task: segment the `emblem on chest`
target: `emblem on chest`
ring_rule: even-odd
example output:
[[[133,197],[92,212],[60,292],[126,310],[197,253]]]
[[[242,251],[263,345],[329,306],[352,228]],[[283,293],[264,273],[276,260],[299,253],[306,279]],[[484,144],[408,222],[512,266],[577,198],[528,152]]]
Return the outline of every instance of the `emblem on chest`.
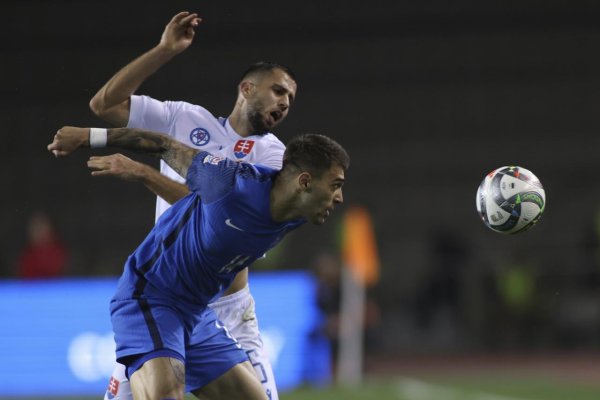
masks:
[[[243,158],[249,154],[251,152],[255,142],[252,140],[238,140],[235,145],[233,150],[235,157],[239,159]]]

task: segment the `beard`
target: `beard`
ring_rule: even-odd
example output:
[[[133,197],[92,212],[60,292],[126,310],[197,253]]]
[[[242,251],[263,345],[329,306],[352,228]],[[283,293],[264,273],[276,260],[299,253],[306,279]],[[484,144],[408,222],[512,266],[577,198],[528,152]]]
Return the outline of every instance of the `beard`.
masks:
[[[253,107],[248,110],[247,115],[248,120],[252,128],[254,134],[263,135],[269,133],[269,129],[270,129],[267,125],[265,120],[259,109]]]

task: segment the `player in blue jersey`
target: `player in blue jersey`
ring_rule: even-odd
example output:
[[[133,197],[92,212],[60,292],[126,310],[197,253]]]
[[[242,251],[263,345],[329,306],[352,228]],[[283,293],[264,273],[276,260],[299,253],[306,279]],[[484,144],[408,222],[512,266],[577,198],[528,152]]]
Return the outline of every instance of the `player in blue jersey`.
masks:
[[[247,357],[239,345],[217,321],[203,316],[208,304],[226,290],[238,271],[246,267],[279,242],[285,234],[307,221],[316,224],[323,224],[336,204],[343,203],[342,188],[349,158],[344,149],[334,141],[322,135],[308,134],[293,139],[286,149],[281,172],[267,167],[236,162],[188,147],[167,136],[137,129],[119,128],[106,130],[66,127],[58,131],[48,149],[58,156],[65,156],[81,146],[98,147],[108,145],[159,156],[181,175],[187,177],[186,181],[192,192],[166,211],[143,242],[128,259],[110,308],[116,343],[118,360],[127,366],[134,399],[183,399],[185,389],[200,397],[215,399],[267,399]],[[91,157],[88,163],[89,168],[98,169],[98,158]]]
[[[136,93],[141,85],[160,68],[189,47],[194,39],[195,31],[201,21],[196,13],[180,12],[174,16],[166,26],[158,44],[123,67],[106,82],[90,101],[90,107],[96,115],[110,124],[164,133],[192,147],[235,160],[261,164],[280,169],[285,148],[282,142],[270,131],[285,119],[296,94],[296,80],[289,68],[275,63],[262,62],[254,64],[243,73],[238,86],[238,91],[232,111],[226,118],[215,116],[203,106],[182,101],[164,101]],[[210,305],[216,316],[239,342],[250,357],[265,391],[272,400],[279,398],[270,361],[259,330],[259,322],[255,314],[254,301],[248,283],[248,271],[242,270],[226,293]],[[189,192],[184,179],[161,160],[160,171],[119,154],[112,154],[96,162],[103,167],[101,174],[141,182],[157,195],[155,221],[175,202]],[[105,396],[105,400],[132,400],[124,367],[116,362]]]

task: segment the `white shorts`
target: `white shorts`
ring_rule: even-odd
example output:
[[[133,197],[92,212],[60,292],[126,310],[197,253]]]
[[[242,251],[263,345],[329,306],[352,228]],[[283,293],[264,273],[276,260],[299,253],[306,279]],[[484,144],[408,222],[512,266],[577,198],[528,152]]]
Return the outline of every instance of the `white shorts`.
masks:
[[[266,393],[270,400],[279,400],[271,364],[265,351],[258,327],[258,322],[256,317],[254,300],[247,285],[244,289],[230,295],[222,297],[209,305],[215,312],[220,321],[226,326],[232,336],[240,343],[247,354]],[[103,400],[133,400],[129,383],[125,374],[125,367],[117,362]]]
[[[215,312],[218,318],[229,331],[232,336],[238,341],[246,352],[267,395],[272,400],[278,400],[278,394],[271,365],[260,335],[258,323],[255,311],[255,303],[248,286],[241,290],[230,295],[222,297],[209,305]]]

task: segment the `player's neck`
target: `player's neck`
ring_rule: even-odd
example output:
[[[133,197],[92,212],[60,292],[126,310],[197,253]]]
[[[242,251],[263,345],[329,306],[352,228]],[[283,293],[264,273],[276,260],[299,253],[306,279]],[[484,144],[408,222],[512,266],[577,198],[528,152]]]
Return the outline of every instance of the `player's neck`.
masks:
[[[229,123],[233,129],[239,136],[243,137],[247,137],[252,135],[252,128],[246,118],[242,118],[241,114],[237,106],[228,117]]]
[[[298,206],[297,195],[293,187],[285,182],[285,178],[282,174],[278,174],[275,178],[270,195],[270,210],[272,219],[277,222],[283,222],[297,219],[302,217],[300,210]]]

